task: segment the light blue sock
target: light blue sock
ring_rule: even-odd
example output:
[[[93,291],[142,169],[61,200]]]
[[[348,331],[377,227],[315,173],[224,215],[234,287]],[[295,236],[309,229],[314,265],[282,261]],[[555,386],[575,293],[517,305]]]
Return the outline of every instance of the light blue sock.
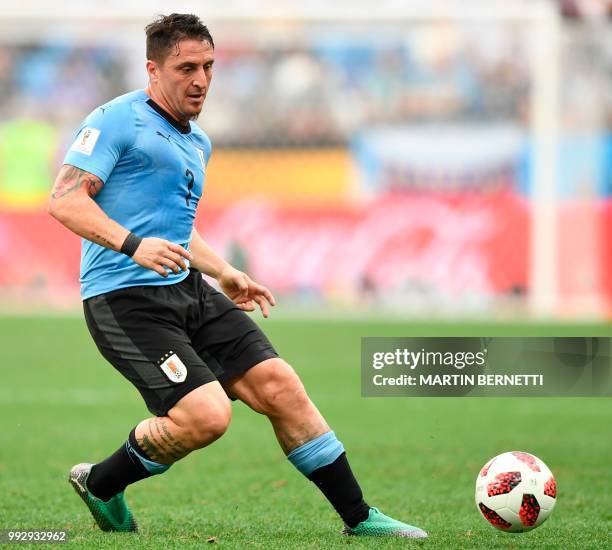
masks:
[[[303,474],[308,477],[314,471],[322,467],[332,463],[344,452],[344,448],[342,444],[336,437],[334,432],[330,431],[309,441],[303,445],[291,451],[287,457],[294,466]]]
[[[162,474],[170,468],[171,464],[161,464],[150,460],[140,455],[134,447],[130,444],[129,439],[126,443],[126,449],[129,455],[137,457],[147,471],[153,475]]]

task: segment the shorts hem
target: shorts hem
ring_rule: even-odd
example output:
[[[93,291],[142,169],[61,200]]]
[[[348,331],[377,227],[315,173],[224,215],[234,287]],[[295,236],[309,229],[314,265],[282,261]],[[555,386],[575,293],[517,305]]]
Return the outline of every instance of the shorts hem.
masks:
[[[198,380],[176,386],[175,390],[162,406],[153,408],[147,403],[147,399],[142,395],[148,410],[154,415],[159,417],[167,416],[169,410],[173,408],[181,399],[194,390],[209,383],[217,381],[217,380],[214,376],[208,380]]]
[[[227,382],[237,377],[242,375],[253,367],[266,360],[280,357],[272,348],[267,350],[261,350],[256,353],[249,355],[248,361],[244,361],[242,364],[235,368],[230,372],[224,372],[218,379],[220,383]]]

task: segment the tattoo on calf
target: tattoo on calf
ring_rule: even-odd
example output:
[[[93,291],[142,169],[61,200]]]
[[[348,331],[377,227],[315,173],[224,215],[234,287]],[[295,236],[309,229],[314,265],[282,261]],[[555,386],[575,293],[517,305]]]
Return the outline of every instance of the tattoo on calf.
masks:
[[[143,437],[137,440],[139,445],[147,454],[151,460],[155,461],[159,461],[161,457],[160,452],[153,442],[151,442],[147,435],[143,435]]]
[[[168,461],[173,462],[182,458],[189,453],[189,449],[187,448],[170,433],[166,424],[166,419],[162,418],[153,418],[148,421],[147,427],[148,433],[137,439],[138,443],[141,447],[153,461],[167,463]]]
[[[96,176],[85,171],[70,165],[64,165],[61,170],[55,183],[52,192],[51,197],[56,200],[82,187],[85,187],[90,197],[95,196],[103,186],[103,182]]]

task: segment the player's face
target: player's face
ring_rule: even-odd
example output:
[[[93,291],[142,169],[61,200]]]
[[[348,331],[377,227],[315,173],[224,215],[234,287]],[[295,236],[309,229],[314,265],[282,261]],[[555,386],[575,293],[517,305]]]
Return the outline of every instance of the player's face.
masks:
[[[212,79],[212,69],[214,61],[214,50],[208,42],[191,39],[184,39],[177,44],[162,64],[156,64],[155,72],[157,88],[163,100],[179,120],[183,122],[196,118],[200,113]]]

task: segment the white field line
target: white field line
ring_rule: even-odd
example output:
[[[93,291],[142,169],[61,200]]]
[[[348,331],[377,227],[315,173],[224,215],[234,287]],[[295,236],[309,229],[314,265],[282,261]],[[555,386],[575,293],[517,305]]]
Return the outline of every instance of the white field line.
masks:
[[[92,406],[115,404],[128,404],[132,402],[137,403],[137,395],[108,389],[73,388],[69,389],[51,388],[32,388],[20,390],[12,388],[0,388],[0,405],[69,405]]]

